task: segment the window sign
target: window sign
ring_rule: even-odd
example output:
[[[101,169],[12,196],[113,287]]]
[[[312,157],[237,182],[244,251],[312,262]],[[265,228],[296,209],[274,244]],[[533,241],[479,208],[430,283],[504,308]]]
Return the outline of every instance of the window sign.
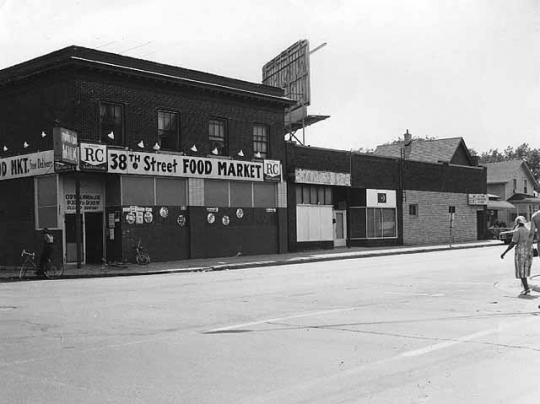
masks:
[[[81,193],[80,198],[80,206],[82,212],[99,212],[103,211],[103,199],[101,194],[95,193]],[[65,203],[66,213],[75,213],[76,209],[76,198],[75,194],[66,193],[65,196]]]

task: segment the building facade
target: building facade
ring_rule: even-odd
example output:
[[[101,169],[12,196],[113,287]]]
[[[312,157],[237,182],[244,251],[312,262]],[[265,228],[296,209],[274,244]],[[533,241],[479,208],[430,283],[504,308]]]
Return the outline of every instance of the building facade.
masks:
[[[425,162],[407,159],[301,146],[293,143],[287,143],[287,162],[289,221],[289,249],[293,251],[320,248],[331,248],[343,246],[385,246],[435,244],[472,241],[485,238],[487,233],[486,218],[487,192],[485,168],[473,165]]]
[[[166,260],[285,252],[287,248],[286,204],[288,191],[282,175],[285,161],[284,128],[284,109],[293,102],[284,97],[281,89],[84,48],[73,46],[0,71],[0,192],[10,196],[0,203],[1,241],[0,266],[18,263],[22,248],[38,250],[40,229],[50,227],[56,239],[55,256],[68,262],[92,263],[106,261],[134,260],[135,244],[140,240],[154,260]]]
[[[516,217],[522,215],[529,221],[533,213],[540,208],[540,200],[538,197],[538,193],[540,186],[538,182],[534,177],[526,162],[522,160],[512,160],[502,162],[486,163],[482,164],[487,168],[487,173],[488,193],[497,197],[495,201],[490,203],[489,210],[489,219],[491,227],[497,222],[511,227]]]

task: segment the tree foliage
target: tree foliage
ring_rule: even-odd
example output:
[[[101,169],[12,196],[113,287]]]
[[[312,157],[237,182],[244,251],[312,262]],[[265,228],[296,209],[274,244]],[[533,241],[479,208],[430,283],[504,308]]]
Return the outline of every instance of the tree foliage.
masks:
[[[475,151],[471,149],[472,154],[479,155],[479,164],[515,160],[524,160],[531,171],[536,180],[540,181],[540,149],[532,149],[526,142],[515,148],[508,146],[502,152],[497,149],[491,149],[487,152],[483,152],[479,154]]]

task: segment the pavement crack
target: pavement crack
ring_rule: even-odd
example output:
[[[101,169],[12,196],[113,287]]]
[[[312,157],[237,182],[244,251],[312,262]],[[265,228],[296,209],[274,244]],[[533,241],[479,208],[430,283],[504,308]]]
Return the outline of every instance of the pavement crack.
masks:
[[[330,325],[317,326],[315,325],[301,326],[297,324],[292,324],[277,322],[269,322],[266,324],[276,325],[290,329],[307,329],[330,330],[334,330],[348,332],[352,333],[367,334],[385,336],[412,339],[417,340],[441,342],[458,342],[472,344],[498,347],[510,349],[518,349],[536,352],[540,352],[540,348],[531,347],[507,344],[497,343],[486,341],[465,341],[455,338],[432,337],[426,336],[402,334],[394,333],[352,329],[348,328],[338,327]]]

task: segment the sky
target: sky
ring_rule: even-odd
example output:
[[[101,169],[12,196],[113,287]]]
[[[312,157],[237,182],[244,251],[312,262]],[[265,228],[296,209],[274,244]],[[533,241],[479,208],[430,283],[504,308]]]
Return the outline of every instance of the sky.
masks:
[[[310,56],[311,115],[330,115],[328,119],[296,133],[298,138],[310,146],[345,150],[372,149],[381,144],[402,138],[406,130],[417,138],[437,138],[462,137],[468,147],[479,153],[527,144],[532,148],[540,148],[540,0],[195,0],[91,0],[0,0],[0,70],[71,45],[82,46],[258,83],[262,82],[262,66],[298,40],[307,39],[312,50],[323,44],[327,44]]]

